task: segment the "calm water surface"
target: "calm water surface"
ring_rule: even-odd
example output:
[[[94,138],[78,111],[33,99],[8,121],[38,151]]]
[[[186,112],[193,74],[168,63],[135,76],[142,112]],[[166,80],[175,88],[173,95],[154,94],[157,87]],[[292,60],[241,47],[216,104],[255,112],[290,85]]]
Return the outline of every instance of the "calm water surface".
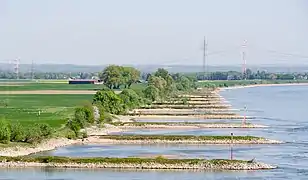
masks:
[[[246,159],[255,158],[260,161],[272,164],[278,165],[279,169],[264,171],[242,172],[200,172],[182,171],[178,172],[172,171],[136,171],[92,170],[76,170],[24,169],[20,170],[16,169],[0,169],[0,179],[72,179],[78,180],[87,178],[92,179],[147,179],[151,180],[160,179],[264,179],[308,179],[308,113],[306,105],[308,101],[308,86],[288,86],[280,87],[262,87],[227,90],[220,93],[233,105],[233,108],[241,109],[246,105],[248,110],[247,115],[256,116],[257,118],[249,122],[271,126],[265,129],[206,129],[162,131],[152,130],[147,130],[131,132],[126,133],[156,134],[161,133],[165,134],[228,135],[232,132],[236,135],[248,135],[261,136],[273,139],[283,140],[287,144],[277,145],[233,146],[235,158]],[[90,145],[86,146],[74,146],[62,148],[46,153],[49,154],[62,156],[110,156],[117,157],[159,155],[159,154],[176,155],[184,158],[191,157],[220,158],[228,158],[230,155],[230,146],[219,145],[215,146],[179,145],[154,145],[150,146],[146,145],[142,146],[138,145],[110,145],[105,146],[97,145]]]

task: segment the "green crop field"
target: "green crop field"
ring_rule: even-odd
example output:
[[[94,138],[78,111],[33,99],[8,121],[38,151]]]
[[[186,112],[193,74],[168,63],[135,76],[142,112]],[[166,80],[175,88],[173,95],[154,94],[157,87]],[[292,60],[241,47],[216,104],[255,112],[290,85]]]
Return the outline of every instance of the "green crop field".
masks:
[[[59,127],[66,122],[67,118],[71,116],[75,107],[82,104],[86,100],[92,101],[93,95],[68,95],[54,94],[52,95],[0,95],[0,118],[4,118],[10,121],[18,121],[22,124],[26,126],[30,126],[36,122],[40,122],[47,123],[54,127]]]
[[[9,83],[1,83],[0,81],[0,91],[20,91],[43,90],[98,90],[106,87],[105,85],[99,84],[75,84],[55,83]],[[134,84],[130,87],[133,89],[141,89],[145,87],[145,84]]]

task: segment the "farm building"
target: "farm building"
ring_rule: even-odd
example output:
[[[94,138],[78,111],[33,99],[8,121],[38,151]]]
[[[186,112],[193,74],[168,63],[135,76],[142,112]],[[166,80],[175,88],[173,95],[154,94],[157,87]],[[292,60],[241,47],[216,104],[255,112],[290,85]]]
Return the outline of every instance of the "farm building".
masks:
[[[73,80],[69,80],[69,84],[95,84],[99,82],[98,80],[92,79],[71,79]]]

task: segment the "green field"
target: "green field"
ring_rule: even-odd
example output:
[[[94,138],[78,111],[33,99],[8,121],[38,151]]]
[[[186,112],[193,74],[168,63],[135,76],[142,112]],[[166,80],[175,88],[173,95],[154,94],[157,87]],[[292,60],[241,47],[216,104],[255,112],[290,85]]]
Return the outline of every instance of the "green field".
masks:
[[[0,81],[0,91],[20,91],[43,90],[99,90],[106,87],[105,85],[99,84],[75,84],[55,83],[16,83],[16,82],[8,84],[9,83],[1,83]],[[145,87],[145,84],[134,84],[130,87],[133,89],[141,89]]]
[[[67,118],[71,116],[75,107],[82,104],[86,100],[92,101],[93,95],[67,95],[55,94],[53,95],[0,95],[0,117],[4,118],[10,121],[18,121],[22,124],[26,126],[30,126],[34,123],[39,122],[47,123],[54,127],[59,127],[66,122]],[[40,110],[40,115],[38,114]]]

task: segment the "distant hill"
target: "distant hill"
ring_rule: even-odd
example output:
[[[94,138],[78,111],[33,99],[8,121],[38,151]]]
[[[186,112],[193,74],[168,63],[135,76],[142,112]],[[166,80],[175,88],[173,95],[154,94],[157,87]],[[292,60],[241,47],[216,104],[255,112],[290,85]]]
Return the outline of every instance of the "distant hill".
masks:
[[[98,72],[103,70],[107,65],[84,65],[62,64],[34,64],[34,72],[73,72],[71,73],[78,72]],[[192,65],[125,65],[128,66],[133,66],[137,68],[143,72],[152,72],[160,68],[166,68],[170,72],[202,72],[202,66]],[[246,67],[252,70],[252,71],[263,70],[270,72],[308,72],[308,65],[298,66],[300,65],[292,66],[286,66],[264,65],[255,65]],[[209,66],[209,71],[241,71],[242,67],[240,66]],[[13,69],[12,64],[6,64],[0,63],[0,70],[5,71],[12,71]],[[31,72],[31,64],[20,64],[20,72]]]

